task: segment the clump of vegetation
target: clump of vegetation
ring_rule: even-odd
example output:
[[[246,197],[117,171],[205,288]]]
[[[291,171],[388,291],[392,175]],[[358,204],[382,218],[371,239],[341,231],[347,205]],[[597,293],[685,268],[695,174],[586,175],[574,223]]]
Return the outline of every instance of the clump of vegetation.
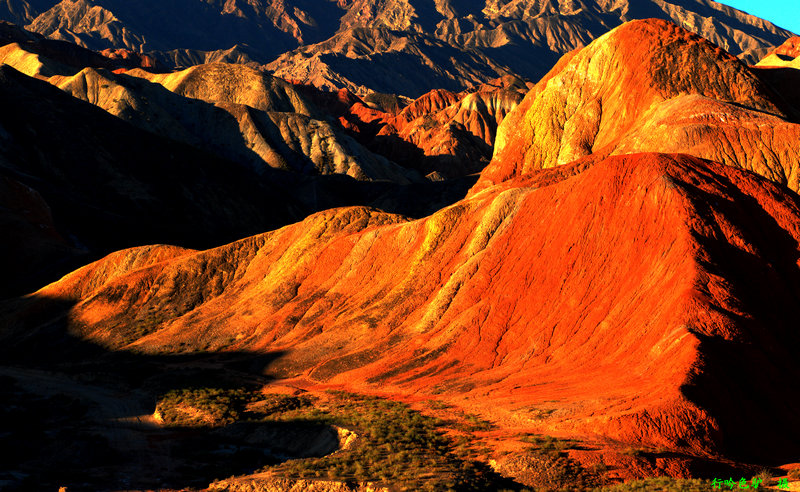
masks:
[[[752,478],[756,478],[761,479],[761,485],[766,486],[771,485],[774,477],[770,471],[766,469],[762,469],[758,474]]]
[[[654,491],[665,492],[706,492],[711,490],[712,481],[703,479],[676,479],[668,477],[659,477],[633,481],[612,486],[608,486],[597,489],[598,492],[650,492]]]
[[[526,483],[537,483],[537,490],[592,490],[603,481],[602,475],[606,471],[604,467],[598,466],[590,470],[585,469],[577,462],[568,456],[567,450],[577,448],[577,442],[573,440],[563,440],[551,436],[532,434],[527,434],[520,437],[521,441],[532,444],[523,453],[507,458],[508,462],[507,467],[515,470],[514,475],[520,477]]]
[[[260,396],[243,388],[237,389],[203,388],[190,388],[170,391],[160,398],[156,407],[156,415],[165,425],[190,427],[205,426],[218,426],[230,424],[238,420],[244,411],[247,404],[256,400]]]
[[[314,413],[309,408],[305,410],[307,417],[326,421],[355,431],[360,437],[351,449],[320,458],[293,460],[272,468],[282,475],[294,478],[318,478],[347,481],[391,483],[410,490],[478,490],[497,489],[508,482],[484,464],[453,453],[454,442],[443,433],[444,422],[436,418],[425,416],[404,404],[388,400],[342,392],[331,392],[332,399]],[[300,418],[296,412],[292,418]]]
[[[528,451],[538,454],[553,457],[561,456],[566,450],[576,448],[577,442],[569,439],[565,440],[556,438],[551,436],[531,434],[528,434],[520,438],[521,441],[534,445],[529,447]]]

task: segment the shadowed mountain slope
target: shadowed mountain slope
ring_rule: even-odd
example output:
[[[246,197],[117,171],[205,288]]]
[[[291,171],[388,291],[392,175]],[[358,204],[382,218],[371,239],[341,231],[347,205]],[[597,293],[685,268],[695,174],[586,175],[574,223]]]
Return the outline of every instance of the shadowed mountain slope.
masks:
[[[18,294],[37,285],[29,277],[52,280],[78,266],[79,262],[124,247],[152,243],[169,243],[200,247],[208,247],[294,222],[316,211],[343,205],[370,204],[413,216],[423,216],[462,197],[474,180],[401,186],[390,183],[360,183],[345,176],[311,177],[264,168],[257,174],[245,166],[136,127],[62,91],[45,82],[23,75],[7,65],[0,68],[0,100],[4,109],[0,115],[0,172],[10,180],[11,191],[5,196],[9,222],[16,224],[3,239],[3,244],[15,252],[28,237],[27,251],[50,251],[53,255],[6,255],[7,291]],[[49,222],[14,211],[49,209],[57,235],[46,234]],[[44,202],[38,206],[28,206],[25,189]],[[154,84],[131,77],[132,82],[149,84],[174,97],[181,98]],[[100,71],[89,69],[83,75],[102,75]],[[29,233],[42,225],[44,229],[32,237]],[[19,279],[10,272],[24,272]],[[106,80],[115,75],[105,71]],[[31,212],[38,217],[47,213]]]
[[[601,37],[586,48],[566,57],[530,91],[518,108],[505,119],[499,130],[492,163],[485,169],[475,191],[533,170],[561,165],[591,154],[597,157],[634,152],[683,152],[754,171],[795,190],[800,189],[800,159],[798,151],[800,125],[796,124],[797,112],[766,78],[709,42],[665,21],[648,20],[631,22]]]
[[[796,390],[800,369],[792,355],[800,346],[795,322],[800,293],[800,203],[794,193],[752,173],[681,155],[636,154],[535,172],[415,221],[365,208],[336,209],[317,214],[300,223],[203,252],[156,246],[120,251],[75,272],[29,297],[4,303],[3,346],[12,350],[17,335],[47,336],[49,326],[66,322],[70,335],[110,348],[148,352],[210,350],[286,351],[270,368],[276,375],[298,376],[351,388],[425,394],[467,405],[507,425],[543,430],[556,435],[589,435],[708,456],[723,454],[760,460],[796,453],[800,431],[795,417],[800,408]],[[41,320],[36,304],[56,300],[75,306],[54,319]],[[553,412],[530,414],[521,409],[543,406]]]
[[[330,39],[318,44],[302,47],[281,56],[266,66],[277,76],[310,84],[328,90],[343,88],[362,96],[372,91],[397,94],[416,98],[435,88],[458,91],[510,73],[508,69],[477,50],[467,51],[423,33],[399,31],[382,28],[366,28],[361,27],[337,33]]]
[[[7,66],[0,68],[0,84],[2,143],[0,150],[3,174],[37,191],[49,206],[58,231],[78,249],[108,250],[151,241],[208,244],[227,238],[232,239],[249,230],[254,232],[286,223],[298,217],[291,199],[276,188],[255,182],[237,165],[192,148],[137,129],[82,101],[77,100],[46,83],[26,76]],[[4,257],[6,261],[18,261],[12,257]],[[226,189],[238,189],[235,195]]]
[[[15,43],[0,48],[0,60],[31,76],[43,78],[75,97],[91,103],[139,128],[209,151],[261,173],[266,167],[308,174],[346,174],[359,180],[385,180],[405,184],[422,179],[419,175],[367,150],[325,120],[326,116],[315,109],[288,83],[246,66],[225,64],[202,65],[171,74],[154,74],[138,68],[122,74],[89,67],[81,70],[57,62]]]
[[[120,0],[43,0],[34,12],[35,17],[29,16],[29,29],[45,34],[49,37],[71,41],[94,49],[127,48],[137,51],[168,51],[178,49],[197,51],[212,51],[231,48],[237,45],[247,46],[255,58],[268,59],[300,44],[318,42],[331,36],[339,26],[337,21],[344,13],[335,0],[318,1],[297,0],[292,2],[255,0],[198,2],[183,0],[168,0],[131,3]]]

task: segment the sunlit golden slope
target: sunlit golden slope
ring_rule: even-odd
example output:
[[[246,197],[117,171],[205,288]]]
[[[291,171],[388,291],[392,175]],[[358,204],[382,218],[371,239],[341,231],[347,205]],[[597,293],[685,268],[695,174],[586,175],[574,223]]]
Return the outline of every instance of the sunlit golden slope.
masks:
[[[795,308],[800,299],[800,225],[800,203],[795,195],[757,175],[683,155],[638,154],[544,170],[482,193],[417,222],[365,208],[335,209],[315,215],[300,223],[203,252],[155,246],[121,251],[75,272],[28,298],[5,305],[4,345],[13,347],[15,333],[33,335],[60,319],[44,322],[29,314],[55,300],[75,305],[64,313],[71,336],[107,347],[156,353],[207,350],[248,350],[285,352],[269,369],[272,374],[365,389],[437,395],[469,406],[503,423],[567,435],[585,434],[703,454],[725,452],[761,457],[793,450],[800,432],[795,417],[800,408],[796,387],[800,369],[791,354],[799,348]]]
[[[509,115],[499,129],[493,161],[484,172],[475,190],[539,169],[561,165],[594,153],[600,156],[641,151],[683,152],[753,171],[800,190],[800,125],[795,124],[790,108],[757,73],[716,46],[672,24],[656,20],[631,22],[603,36],[584,49],[567,57],[528,94],[516,111]]]

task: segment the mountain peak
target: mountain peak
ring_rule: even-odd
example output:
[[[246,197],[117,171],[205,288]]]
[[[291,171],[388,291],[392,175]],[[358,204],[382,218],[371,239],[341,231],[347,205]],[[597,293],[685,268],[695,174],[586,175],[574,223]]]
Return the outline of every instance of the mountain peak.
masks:
[[[762,113],[785,117],[784,108],[778,104],[770,87],[739,60],[712,43],[669,22],[658,19],[632,21],[611,31],[575,54],[569,56],[531,90],[518,108],[505,119],[499,130],[492,163],[485,169],[475,191],[517,175],[570,162],[596,152],[612,152],[622,136],[629,133],[649,111],[666,101],[679,96],[694,95]]]

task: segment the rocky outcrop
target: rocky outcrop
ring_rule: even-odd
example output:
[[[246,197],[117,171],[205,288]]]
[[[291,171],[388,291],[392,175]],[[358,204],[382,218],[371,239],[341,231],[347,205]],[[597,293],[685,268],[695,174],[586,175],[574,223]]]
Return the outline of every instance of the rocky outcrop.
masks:
[[[757,67],[783,67],[800,69],[800,37],[796,36],[791,38],[770,53],[756,64]]]

